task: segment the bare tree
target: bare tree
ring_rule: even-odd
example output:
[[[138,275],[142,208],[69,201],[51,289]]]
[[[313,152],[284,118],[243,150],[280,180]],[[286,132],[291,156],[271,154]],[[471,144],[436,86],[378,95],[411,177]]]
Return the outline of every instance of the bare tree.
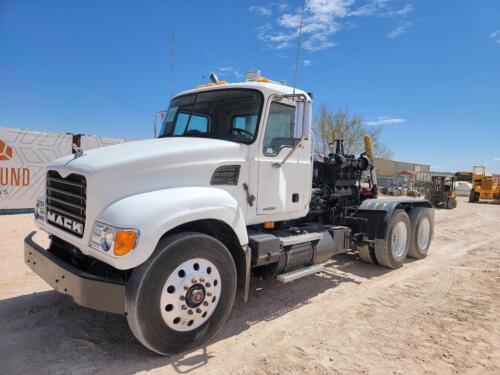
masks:
[[[361,116],[357,115],[351,116],[347,110],[337,110],[335,113],[330,110],[327,105],[322,104],[319,109],[319,113],[314,120],[315,146],[315,154],[323,156],[327,155],[330,151],[329,145],[336,139],[344,139],[345,152],[349,154],[361,154],[364,150],[364,135],[371,135],[373,146],[373,153],[375,157],[391,158],[392,153],[385,145],[380,142],[380,137],[382,129],[378,127],[367,126]]]

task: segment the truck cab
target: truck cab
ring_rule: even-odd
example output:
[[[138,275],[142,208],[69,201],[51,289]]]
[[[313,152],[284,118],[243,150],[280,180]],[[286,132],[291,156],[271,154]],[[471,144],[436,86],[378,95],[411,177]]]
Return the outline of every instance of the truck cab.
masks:
[[[46,250],[35,243],[31,234],[25,239],[25,260],[27,265],[57,290],[84,307],[126,315],[133,334],[146,347],[158,353],[169,354],[186,350],[205,341],[220,328],[231,309],[239,285],[246,302],[249,298],[251,272],[260,277],[273,277],[285,283],[320,271],[335,254],[356,250],[362,260],[392,268],[400,267],[407,256],[421,258],[426,255],[432,238],[434,214],[430,202],[423,200],[391,200],[365,199],[376,197],[376,185],[369,138],[364,153],[358,157],[344,154],[342,140],[337,140],[335,151],[318,159],[313,156],[312,97],[306,92],[265,78],[254,72],[242,83],[213,82],[176,95],[163,113],[157,136],[152,139],[116,145],[67,156],[50,164],[47,171],[45,194],[37,200],[34,223],[51,236],[51,246]],[[372,172],[373,197],[361,193],[361,176],[368,171]]]

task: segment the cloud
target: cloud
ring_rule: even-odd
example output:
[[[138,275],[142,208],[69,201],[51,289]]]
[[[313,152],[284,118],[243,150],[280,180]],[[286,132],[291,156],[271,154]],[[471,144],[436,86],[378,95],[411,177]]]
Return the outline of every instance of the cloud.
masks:
[[[350,14],[354,16],[371,16],[379,14],[382,11],[387,7],[387,0],[375,0],[367,3],[360,7],[353,10],[352,10]]]
[[[284,14],[278,18],[278,24],[286,28],[298,28],[300,25],[300,15],[294,14],[296,15],[288,14]]]
[[[355,0],[307,0],[304,12],[303,27],[302,31],[303,35],[303,42],[302,47],[307,51],[314,52],[332,47],[336,44],[330,40],[331,36],[340,29],[340,25],[334,20],[338,17],[346,17],[348,13],[348,8]],[[298,34],[301,22],[301,9],[297,9],[294,13],[284,13],[275,20],[276,26],[272,28],[271,24],[267,24],[263,27],[258,28],[258,33],[259,39],[265,42],[266,46],[276,49],[282,49],[290,47],[297,39]]]
[[[285,2],[281,2],[283,3],[278,4],[278,11],[280,12],[284,12],[288,10],[289,8],[288,4]]]
[[[410,23],[406,22],[400,25],[395,29],[386,34],[387,37],[392,39],[395,38],[396,38],[407,32],[408,28],[412,25]]]
[[[308,59],[304,59],[303,62],[304,67],[306,67],[310,66],[312,62],[310,62],[312,61]]]
[[[233,76],[237,78],[241,78],[242,76],[242,74],[238,70],[231,66],[222,66],[224,67],[220,67],[216,68],[216,73],[222,77],[226,77]]]
[[[489,38],[493,40],[495,43],[500,44],[500,30],[497,30],[495,31],[489,35]]]
[[[260,15],[264,16],[268,16],[272,15],[272,9],[269,7],[264,6],[260,5],[254,5],[249,7],[249,11],[257,13]]]
[[[333,39],[334,35],[351,24],[348,18],[373,16],[378,17],[405,17],[415,9],[413,5],[407,4],[399,8],[393,8],[391,4],[392,0],[367,0],[363,5],[357,6],[356,0],[306,0],[304,11],[302,34],[302,48],[311,53],[331,48],[337,44]],[[302,9],[299,7],[292,9],[284,2],[274,2],[264,6],[266,15],[277,13],[276,18],[269,22],[256,28],[258,38],[264,43],[267,48],[280,50],[292,47],[296,44],[301,22]],[[387,35],[392,38],[405,32],[410,24],[406,23]],[[260,13],[256,5],[249,8]]]
[[[390,0],[374,0],[362,6],[351,11],[350,16],[369,16],[386,17],[405,16],[412,12],[416,8],[411,4],[406,4],[401,8],[395,9],[390,6]]]
[[[387,17],[396,16],[405,16],[413,11],[416,8],[411,4],[406,4],[403,8],[396,10],[389,10],[382,14],[381,16],[389,16]]]
[[[495,161],[500,161],[500,157],[496,157],[492,159]]]
[[[383,117],[378,117],[377,120],[369,121],[365,122],[366,125],[378,126],[381,125],[392,125],[401,124],[407,122],[407,120],[403,118],[390,118],[386,116],[381,116]]]

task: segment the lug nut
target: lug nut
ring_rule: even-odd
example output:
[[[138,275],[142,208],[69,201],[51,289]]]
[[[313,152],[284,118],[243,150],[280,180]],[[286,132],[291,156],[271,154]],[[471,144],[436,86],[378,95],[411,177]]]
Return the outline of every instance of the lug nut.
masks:
[[[207,296],[210,297],[212,296],[212,293],[208,292],[207,291]]]
[[[197,308],[196,311],[197,313],[201,313],[203,311],[199,308]]]
[[[205,285],[206,288],[210,288],[211,286],[211,284],[207,282]]]
[[[196,279],[192,279],[191,281],[194,285],[197,281]]]
[[[182,305],[181,309],[184,310],[188,309],[187,308],[187,306],[186,305]]]
[[[200,278],[200,282],[202,283],[206,281],[205,280],[204,278]]]
[[[189,290],[189,286],[185,285],[187,286],[184,286],[184,290],[187,290],[185,291]]]
[[[193,315],[193,311],[191,310],[189,310],[188,313],[189,315]]]
[[[183,301],[185,300],[185,296],[180,296],[180,300]]]
[[[208,302],[206,300],[203,304],[204,306],[208,306]]]

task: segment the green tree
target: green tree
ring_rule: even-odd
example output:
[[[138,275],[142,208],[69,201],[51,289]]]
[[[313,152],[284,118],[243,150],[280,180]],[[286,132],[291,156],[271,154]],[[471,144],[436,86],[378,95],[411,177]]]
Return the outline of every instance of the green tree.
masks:
[[[317,155],[324,156],[330,152],[330,144],[336,139],[344,139],[345,153],[357,155],[364,151],[364,135],[370,135],[372,139],[373,149],[373,154],[375,157],[388,158],[392,157],[392,152],[380,140],[382,129],[378,127],[366,125],[364,119],[359,115],[352,115],[346,110],[338,110],[334,113],[327,105],[323,104],[319,107],[319,112],[314,120],[313,129],[315,136],[315,152]]]

